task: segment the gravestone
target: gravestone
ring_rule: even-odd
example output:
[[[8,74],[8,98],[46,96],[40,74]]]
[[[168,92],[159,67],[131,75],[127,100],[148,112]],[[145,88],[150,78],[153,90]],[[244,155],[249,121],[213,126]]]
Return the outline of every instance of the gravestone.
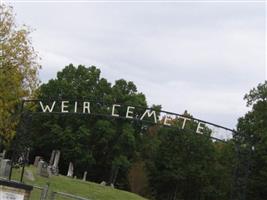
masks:
[[[0,159],[5,159],[6,150],[3,150],[2,154],[1,152],[0,155]]]
[[[87,171],[85,171],[83,177],[83,181],[86,181],[87,173]]]
[[[54,162],[53,167],[55,169],[58,171],[58,167],[60,156],[60,151],[58,150],[56,150]]]
[[[54,175],[58,175],[59,173],[58,167],[60,156],[60,151],[58,150],[53,150],[50,158],[49,164],[49,168],[50,172]]]
[[[49,165],[52,166],[55,158],[55,154],[56,152],[57,151],[53,150],[50,158]]]
[[[37,167],[37,172],[36,170],[37,175],[40,175],[41,173],[42,164],[44,161],[43,160],[39,160]]]
[[[24,174],[25,178],[31,181],[35,181],[34,175],[33,175],[32,171],[31,171],[27,169],[26,169]]]
[[[41,160],[38,162],[37,173],[37,174],[43,177],[49,177],[48,169],[48,165],[45,161]]]
[[[47,169],[49,177],[51,177],[53,174],[52,170],[52,166],[48,165]]]
[[[30,148],[27,148],[26,150],[25,157],[25,161],[24,159],[25,164],[29,165],[29,158],[30,152]]]
[[[31,192],[33,188],[33,186],[27,185],[23,183],[19,183],[19,182],[2,179],[0,179],[0,199],[3,200],[29,200],[30,198]]]
[[[0,153],[0,168],[1,166],[1,161],[4,160],[6,152],[4,149],[2,153]],[[1,176],[1,175],[0,174],[0,176]]]
[[[106,186],[106,182],[104,181],[103,180],[100,184],[100,185],[105,186]]]
[[[0,176],[3,177],[7,178],[9,175],[11,168],[11,161],[8,159],[1,159],[0,164]]]
[[[36,156],[34,162],[34,166],[37,167],[39,162],[42,158],[41,156]]]
[[[48,165],[45,161],[42,165],[41,171],[40,175],[44,177],[49,177],[48,169]]]
[[[71,163],[70,161],[67,175],[69,177],[73,177],[73,173],[74,169],[72,161]]]

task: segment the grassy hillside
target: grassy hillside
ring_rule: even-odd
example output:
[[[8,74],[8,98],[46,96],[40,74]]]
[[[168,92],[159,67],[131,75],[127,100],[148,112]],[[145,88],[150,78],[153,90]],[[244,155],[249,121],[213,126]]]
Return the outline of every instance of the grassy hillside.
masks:
[[[145,200],[145,199],[135,194],[120,190],[94,183],[71,178],[63,176],[55,176],[48,178],[41,177],[36,175],[36,167],[29,167],[25,169],[30,171],[34,174],[35,181],[30,181],[24,176],[23,182],[27,184],[34,185],[42,187],[49,183],[49,191],[65,192],[71,194],[76,195],[87,198],[91,200]],[[41,191],[38,189],[34,189],[31,196],[31,200],[38,200],[40,197]],[[17,169],[13,171],[12,178],[14,180],[19,180],[21,170]],[[67,199],[56,195],[56,200],[63,200]]]

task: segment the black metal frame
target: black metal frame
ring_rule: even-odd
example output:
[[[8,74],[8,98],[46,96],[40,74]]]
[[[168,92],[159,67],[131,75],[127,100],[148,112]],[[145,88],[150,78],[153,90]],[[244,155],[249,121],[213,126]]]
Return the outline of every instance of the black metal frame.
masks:
[[[191,117],[176,113],[167,111],[165,110],[158,110],[153,108],[149,108],[140,106],[133,106],[140,109],[147,109],[166,114],[189,118],[194,121],[201,122],[205,124],[210,125],[217,128],[224,129],[224,130],[232,132],[234,134],[238,134],[238,132],[236,130],[223,126],[197,118]],[[65,113],[59,112],[35,112],[33,113],[46,114],[61,114],[68,115],[72,114],[77,115],[86,115],[99,116],[115,118],[124,119],[130,120],[128,118],[120,116],[118,117],[113,117],[109,115],[93,113],[87,114],[89,113],[79,113],[69,112]],[[86,100],[90,102],[96,103],[98,105],[109,105],[103,101],[102,101],[84,99],[82,100],[67,100],[70,101],[74,101],[81,102]],[[33,99],[29,100],[24,100],[22,101],[21,112],[23,113],[25,103],[33,102],[37,102],[44,101],[41,99]],[[59,101],[64,101],[64,99],[48,99],[50,100],[45,100],[46,102]],[[120,105],[123,107],[132,106],[134,105],[130,105],[121,103],[115,103]],[[136,118],[131,119],[131,120],[148,122],[149,123],[151,121],[144,120],[140,120]],[[211,137],[211,139],[214,139],[222,142],[226,142],[225,141],[215,137]]]

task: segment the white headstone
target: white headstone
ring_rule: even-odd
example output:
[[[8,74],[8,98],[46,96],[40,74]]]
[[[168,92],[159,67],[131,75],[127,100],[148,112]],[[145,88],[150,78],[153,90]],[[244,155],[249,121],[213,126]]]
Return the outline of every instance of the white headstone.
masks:
[[[100,184],[100,185],[105,186],[106,186],[106,182],[104,181],[103,180]]]
[[[27,169],[26,169],[24,174],[25,178],[31,181],[35,181],[34,175],[33,175],[32,171],[31,171]]]
[[[86,181],[87,173],[87,171],[85,171],[83,177],[83,181]]]
[[[11,161],[8,159],[1,159],[0,166],[0,176],[3,177],[8,177],[11,169]]]
[[[55,157],[53,165],[54,168],[58,168],[59,158],[60,160],[60,151],[58,150],[56,150],[55,155]]]
[[[49,160],[49,165],[53,165],[55,157],[55,152],[57,151],[53,150],[51,154],[50,161]]]
[[[69,177],[73,177],[73,173],[74,169],[72,161],[71,163],[70,161],[67,175]]]
[[[37,156],[35,157],[34,166],[37,167],[39,162],[42,158],[41,156]]]

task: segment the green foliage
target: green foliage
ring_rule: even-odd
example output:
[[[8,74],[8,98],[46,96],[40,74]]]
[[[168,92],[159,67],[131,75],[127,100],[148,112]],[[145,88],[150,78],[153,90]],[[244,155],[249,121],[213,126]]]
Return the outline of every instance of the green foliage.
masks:
[[[238,122],[237,129],[240,133],[240,134],[236,136],[236,142],[240,144],[241,149],[240,152],[246,155],[246,165],[248,165],[249,178],[248,178],[246,191],[247,195],[247,199],[256,199],[260,200],[266,199],[267,193],[267,185],[266,181],[267,177],[267,159],[266,155],[267,149],[267,88],[267,80],[263,84],[259,84],[257,88],[253,88],[248,94],[246,94],[244,99],[247,101],[247,105],[252,106],[252,110],[245,114],[245,116],[240,118]],[[243,160],[238,161],[242,162]]]
[[[7,147],[14,136],[19,117],[18,109],[18,105],[22,99],[32,96],[38,84],[38,70],[40,67],[38,63],[38,57],[31,43],[29,35],[31,32],[27,26],[17,27],[14,17],[13,11],[11,7],[1,4],[0,7],[0,75],[0,141]]]
[[[174,200],[183,199],[187,200],[202,199],[229,199],[231,190],[232,167],[231,166],[233,149],[231,145],[222,143],[214,142],[208,137],[202,135],[198,135],[193,131],[187,131],[179,129],[169,128],[164,127],[162,128],[152,129],[145,140],[150,141],[149,146],[145,146],[145,157],[150,184],[151,191],[155,199],[167,199]],[[205,135],[209,136],[210,132],[209,128],[205,128]],[[175,119],[172,123],[177,124],[181,123]],[[195,131],[194,123],[191,128]]]
[[[122,119],[111,119],[99,116],[89,115],[55,115],[46,114],[42,115],[34,115],[31,131],[33,143],[33,154],[38,155],[44,155],[48,161],[49,157],[53,149],[60,149],[62,153],[60,164],[60,170],[64,175],[67,171],[69,161],[74,164],[74,174],[81,177],[84,171],[88,171],[88,178],[98,182],[105,180],[107,182],[116,184],[120,187],[127,188],[127,171],[138,152],[138,141],[140,141],[140,124]],[[138,106],[146,106],[146,101],[145,97],[142,93],[138,93],[137,89],[133,82],[128,82],[122,79],[117,80],[113,86],[104,78],[100,76],[101,73],[99,69],[93,66],[87,67],[80,65],[76,67],[70,64],[57,74],[57,78],[50,81],[46,84],[41,85],[39,92],[39,98],[45,101],[52,99],[73,100],[87,100],[91,102],[91,109],[98,113],[104,113],[110,110],[110,104],[115,103],[128,104]],[[99,102],[100,106],[96,103]]]
[[[265,81],[262,85],[261,83],[256,87],[258,88],[254,88],[248,93],[250,94],[246,94],[244,98],[247,102],[247,104],[248,106],[256,104],[259,101],[263,101],[261,102],[267,101],[267,81]]]

